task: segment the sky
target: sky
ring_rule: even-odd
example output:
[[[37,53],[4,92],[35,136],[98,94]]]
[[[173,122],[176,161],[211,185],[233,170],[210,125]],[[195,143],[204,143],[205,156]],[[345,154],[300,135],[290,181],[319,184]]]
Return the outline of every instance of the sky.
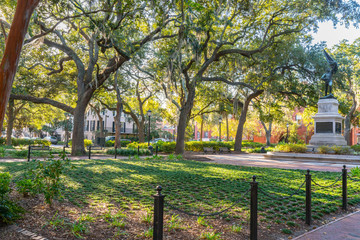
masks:
[[[317,43],[322,41],[326,41],[327,47],[332,47],[337,44],[342,40],[345,39],[349,40],[349,43],[351,43],[356,39],[360,37],[360,29],[352,26],[349,26],[349,28],[345,28],[345,26],[338,25],[334,27],[332,22],[324,22],[319,24],[319,28],[317,32],[317,33],[312,34],[314,38],[313,43]]]

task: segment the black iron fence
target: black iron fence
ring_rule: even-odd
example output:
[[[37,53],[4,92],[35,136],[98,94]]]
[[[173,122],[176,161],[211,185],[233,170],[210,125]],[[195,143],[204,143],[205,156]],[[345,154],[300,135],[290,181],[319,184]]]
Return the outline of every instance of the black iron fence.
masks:
[[[300,185],[296,191],[287,196],[281,197],[275,197],[270,194],[261,188],[256,180],[256,176],[253,176],[249,189],[242,193],[238,200],[236,201],[230,206],[217,212],[204,214],[205,213],[192,213],[181,209],[173,205],[169,202],[165,202],[165,196],[161,192],[163,187],[159,186],[156,187],[157,194],[153,195],[154,199],[154,210],[153,233],[153,240],[163,240],[163,229],[164,207],[165,203],[170,208],[181,213],[191,216],[204,217],[215,216],[224,213],[232,208],[245,198],[250,191],[250,240],[257,240],[258,224],[258,196],[259,192],[273,200],[280,200],[289,199],[294,196],[299,194],[305,184],[305,224],[311,225],[312,218],[311,215],[311,203],[312,183],[321,188],[327,188],[332,187],[342,179],[342,209],[346,211],[347,209],[347,184],[348,180],[356,182],[360,182],[360,179],[352,178],[347,172],[346,166],[344,165],[341,173],[334,182],[328,185],[322,185],[313,180],[309,170],[307,170],[304,182]]]

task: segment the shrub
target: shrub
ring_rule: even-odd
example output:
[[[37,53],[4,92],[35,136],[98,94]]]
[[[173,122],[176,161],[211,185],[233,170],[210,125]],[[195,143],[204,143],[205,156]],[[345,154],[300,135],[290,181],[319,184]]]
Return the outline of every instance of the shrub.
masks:
[[[245,152],[250,153],[261,153],[261,147],[256,147],[258,148],[251,148],[245,149]],[[268,152],[272,152],[276,149],[273,147],[268,147],[264,149],[266,150],[264,151]]]
[[[24,139],[12,138],[12,146],[31,145],[37,145],[50,146],[51,144],[51,142],[47,140],[41,139]]]
[[[84,147],[86,148],[92,145],[93,145],[93,144],[92,140],[86,139],[84,139]],[[72,146],[72,141],[71,139],[68,143],[69,146]]]
[[[137,149],[117,149],[117,155],[124,156],[131,156],[138,155],[138,153]],[[139,151],[139,155],[151,155],[151,152],[149,150],[145,149],[140,149]],[[113,155],[115,155],[115,149],[111,148],[113,149],[108,149],[106,152],[106,154]]]
[[[105,145],[107,147],[113,147],[115,145],[115,141],[114,140],[110,140],[106,142]],[[121,140],[121,147],[127,147],[130,142],[130,141],[125,140]]]
[[[279,144],[275,147],[275,151],[288,152],[305,153],[307,150],[307,148],[305,144],[297,144],[290,143],[286,144]]]
[[[11,176],[9,172],[4,172],[6,173],[0,173],[0,200],[6,199],[8,195],[9,192],[10,194],[10,184],[12,176]]]
[[[355,145],[351,146],[351,150],[352,149],[357,152],[360,152],[360,144]]]
[[[16,184],[18,192],[23,194],[24,197],[30,196],[28,195],[31,194],[33,195],[37,193],[36,189],[33,187],[35,186],[33,181],[30,179],[23,179],[19,181]]]
[[[185,145],[185,150],[190,151],[196,151],[198,152],[203,151],[204,147],[212,147],[216,150],[218,151],[220,147],[234,148],[234,142],[224,142],[202,141],[192,141],[190,142],[186,142]]]
[[[360,167],[356,166],[357,167],[351,168],[350,172],[351,170],[351,175],[354,177],[359,177],[360,179]]]
[[[3,173],[0,173],[0,223],[9,223],[16,219],[20,217],[20,213],[24,212],[23,211],[17,204],[9,200],[8,194],[9,194],[11,190],[10,188],[10,184],[12,176],[7,172]]]
[[[65,154],[62,154],[59,159],[55,159],[51,157],[45,161],[33,161],[29,163],[29,167],[24,179],[17,185],[23,192],[30,192],[34,194],[39,193],[43,193],[45,198],[45,202],[50,205],[55,197],[61,197],[61,193],[60,189],[61,183],[61,176],[64,171],[66,166],[70,164],[70,160],[66,156]],[[27,184],[29,179],[33,183]]]
[[[159,151],[161,152],[170,153],[175,152],[176,142],[166,142],[160,141],[154,145],[154,152],[157,144],[158,148],[159,146]]]
[[[332,152],[332,151],[331,147],[324,145],[322,147],[321,145],[318,149],[318,152],[322,154],[327,154]]]
[[[335,146],[337,145],[331,147],[331,148],[334,152],[336,154],[351,154],[352,150],[350,147],[346,146]]]
[[[148,149],[148,143],[144,143],[132,142],[133,143],[129,143],[127,147],[133,149],[137,149],[139,145],[140,149]]]

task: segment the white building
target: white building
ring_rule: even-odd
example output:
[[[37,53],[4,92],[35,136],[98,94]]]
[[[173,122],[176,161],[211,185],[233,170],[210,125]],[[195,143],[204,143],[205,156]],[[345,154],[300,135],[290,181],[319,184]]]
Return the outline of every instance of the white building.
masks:
[[[85,118],[85,122],[84,135],[86,139],[94,140],[100,136],[100,122],[97,114],[93,110],[89,110],[86,114]],[[116,111],[111,111],[106,109],[101,112],[102,119],[102,123],[104,128],[104,136],[111,136],[115,135],[115,121]],[[129,115],[122,113],[120,120],[121,122],[121,132],[122,138],[129,137],[133,137],[137,136],[137,126]]]

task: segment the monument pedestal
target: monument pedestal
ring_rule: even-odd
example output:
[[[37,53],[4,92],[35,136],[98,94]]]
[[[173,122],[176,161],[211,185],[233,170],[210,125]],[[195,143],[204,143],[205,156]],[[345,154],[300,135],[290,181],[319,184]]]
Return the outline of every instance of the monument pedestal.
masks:
[[[314,134],[311,138],[309,144],[314,146],[327,145],[338,145],[343,146],[347,145],[346,141],[342,135],[342,121],[344,118],[338,112],[338,108],[339,104],[336,98],[327,98],[325,99],[320,99],[318,102],[318,113],[313,117],[315,122],[314,130]]]

